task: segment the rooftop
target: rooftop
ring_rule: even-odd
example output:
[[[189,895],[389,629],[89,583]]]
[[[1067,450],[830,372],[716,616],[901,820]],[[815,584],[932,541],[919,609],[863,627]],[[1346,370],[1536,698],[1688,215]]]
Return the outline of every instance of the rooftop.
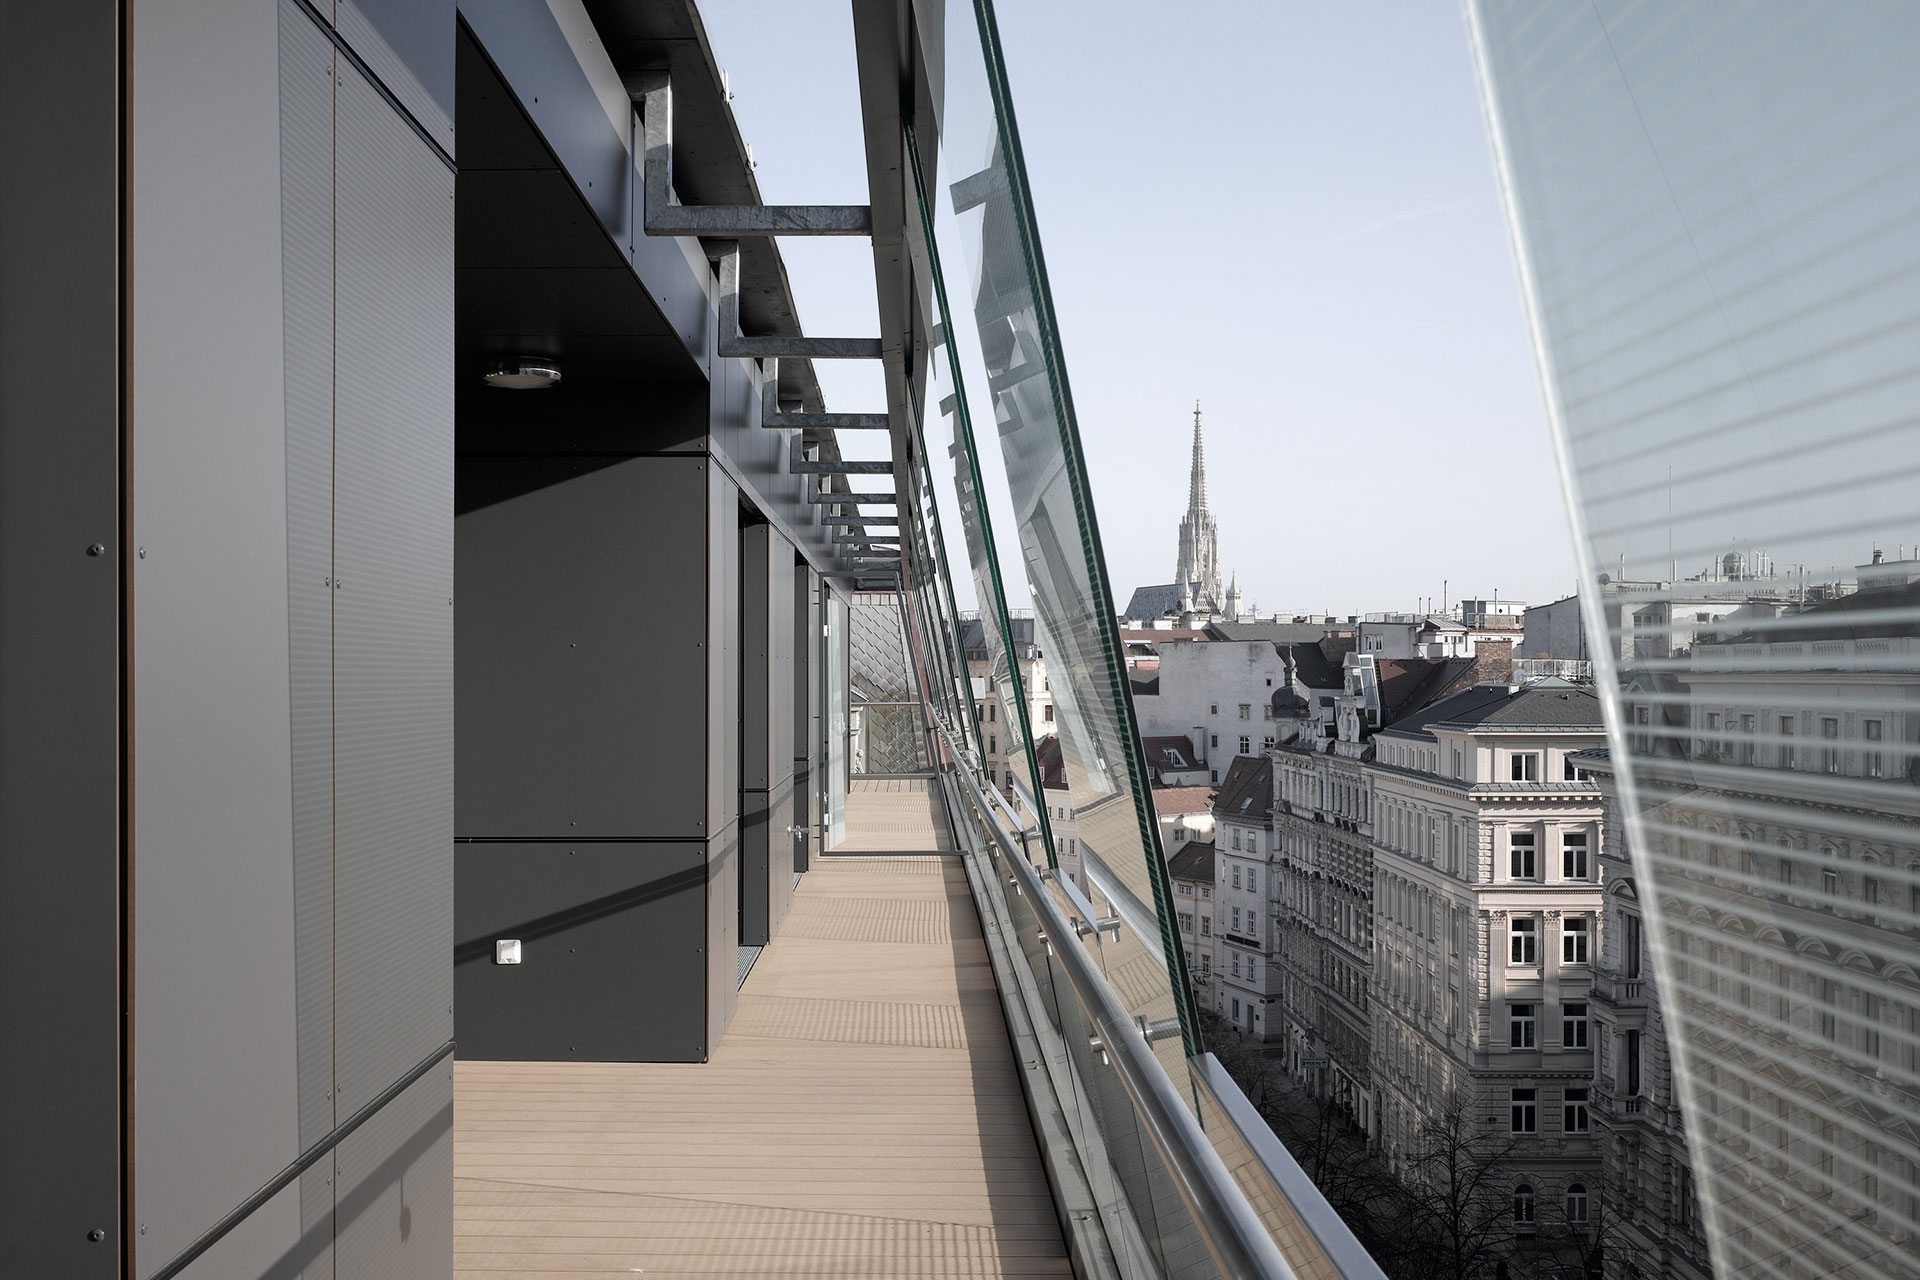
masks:
[[[1206,812],[1211,808],[1215,789],[1211,786],[1188,786],[1184,787],[1158,787],[1151,790],[1156,812],[1162,816]]]
[[[1236,756],[1219,788],[1214,811],[1219,818],[1250,822],[1266,822],[1272,818],[1272,761],[1269,756]]]

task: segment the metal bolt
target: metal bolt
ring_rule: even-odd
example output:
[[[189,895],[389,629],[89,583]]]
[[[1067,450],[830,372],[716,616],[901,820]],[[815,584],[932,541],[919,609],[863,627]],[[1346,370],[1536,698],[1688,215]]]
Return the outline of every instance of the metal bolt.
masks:
[[[105,552],[107,548],[103,544],[95,542],[89,545],[86,549],[86,554],[90,557],[101,557]]]
[[[139,558],[145,559],[147,554],[145,547],[139,547],[137,553]]]
[[[142,1222],[139,1227],[140,1234],[144,1236],[148,1231],[147,1223]]]
[[[90,1242],[98,1243],[103,1241],[106,1237],[106,1233],[103,1229],[95,1228],[88,1231],[87,1238]]]

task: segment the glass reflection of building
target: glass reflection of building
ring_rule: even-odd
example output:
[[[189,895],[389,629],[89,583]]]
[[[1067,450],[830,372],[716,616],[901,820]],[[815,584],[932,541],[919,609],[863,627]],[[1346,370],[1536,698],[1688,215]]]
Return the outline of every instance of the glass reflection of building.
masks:
[[[1609,823],[1609,903],[1595,1007],[1604,1026],[1596,1093],[1614,1152],[1612,1194],[1661,1200],[1620,1207],[1662,1227],[1683,1254],[1695,1202],[1718,1275],[1889,1277],[1920,1275],[1920,1081],[1916,928],[1920,923],[1920,798],[1913,761],[1920,742],[1920,569],[1899,544],[1913,535],[1920,313],[1920,136],[1912,127],[1920,81],[1920,12],[1898,4],[1803,10],[1694,4],[1553,7],[1475,0],[1466,8],[1584,570],[1585,615],[1600,682],[1618,689],[1604,775],[1624,829]],[[1661,1175],[1684,1128],[1692,1172]]]

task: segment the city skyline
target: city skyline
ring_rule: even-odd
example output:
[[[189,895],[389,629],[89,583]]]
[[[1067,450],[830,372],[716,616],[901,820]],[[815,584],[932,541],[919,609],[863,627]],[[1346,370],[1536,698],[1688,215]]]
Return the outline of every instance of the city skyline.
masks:
[[[1226,571],[1263,610],[1357,614],[1460,594],[1545,601],[1570,594],[1575,573],[1564,506],[1463,29],[1451,7],[1317,10],[1227,5],[1244,38],[1223,46],[1204,24],[1165,24],[1162,9],[1133,3],[1103,6],[1094,20],[1073,6],[1014,7],[1000,14],[1095,501],[1116,608],[1138,587],[1170,580],[1167,540],[1184,511],[1193,400],[1205,403],[1212,501]],[[840,201],[866,189],[845,5],[728,0],[702,9],[767,201]],[[868,333],[878,324],[863,243],[797,239],[782,245],[803,319],[813,332]],[[1083,109],[1122,82],[1151,87],[1156,106],[1122,129],[1087,131]],[[858,412],[883,402],[872,369],[823,361],[819,377],[833,407]],[[1191,191],[1229,174],[1233,192],[1202,221],[1245,231],[1224,255],[1214,235],[1194,234]],[[852,440],[847,456],[862,457],[880,441]],[[1012,524],[1011,508],[995,500],[996,523]],[[1023,583],[1008,582],[1010,604],[1023,605]],[[1490,491],[1499,503],[1466,503],[1464,496]]]

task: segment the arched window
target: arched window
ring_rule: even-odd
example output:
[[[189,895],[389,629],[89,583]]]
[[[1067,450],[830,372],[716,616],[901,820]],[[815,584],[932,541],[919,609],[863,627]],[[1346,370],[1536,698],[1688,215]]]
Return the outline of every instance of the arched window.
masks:
[[[1534,1220],[1534,1193],[1531,1184],[1520,1184],[1514,1189],[1513,1200],[1513,1216],[1516,1224],[1532,1224]]]
[[[1575,1183],[1568,1187],[1565,1204],[1566,1217],[1569,1223],[1582,1224],[1588,1222],[1589,1210],[1589,1198],[1587,1190],[1583,1184]]]

